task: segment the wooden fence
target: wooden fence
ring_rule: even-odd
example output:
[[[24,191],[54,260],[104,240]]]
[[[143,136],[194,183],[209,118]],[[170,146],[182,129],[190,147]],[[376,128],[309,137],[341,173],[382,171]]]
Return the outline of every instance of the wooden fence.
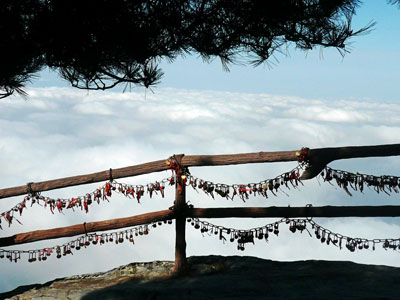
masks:
[[[175,186],[175,199],[174,206],[170,209],[129,217],[81,224],[59,228],[33,231],[0,238],[0,246],[7,246],[28,243],[42,240],[73,236],[81,234],[115,229],[161,221],[175,219],[176,240],[175,249],[175,266],[174,271],[180,273],[187,269],[186,256],[186,245],[185,234],[186,218],[227,218],[234,217],[238,218],[295,217],[389,217],[400,216],[400,206],[351,206],[339,207],[335,206],[315,207],[269,207],[263,208],[255,207],[215,208],[191,208],[186,203],[186,186],[177,180]],[[143,164],[89,174],[34,183],[0,190],[0,198],[4,198],[31,193],[109,180],[112,175],[113,179],[140,175],[170,169],[165,160],[160,160]],[[309,179],[315,177],[330,162],[334,160],[367,157],[373,157],[396,156],[400,155],[400,144],[393,144],[389,145],[345,147],[310,149],[307,154],[308,166],[301,176],[300,179]],[[181,168],[187,168],[197,166],[209,166],[272,162],[299,161],[299,150],[295,151],[269,152],[223,155],[175,155],[174,158]]]

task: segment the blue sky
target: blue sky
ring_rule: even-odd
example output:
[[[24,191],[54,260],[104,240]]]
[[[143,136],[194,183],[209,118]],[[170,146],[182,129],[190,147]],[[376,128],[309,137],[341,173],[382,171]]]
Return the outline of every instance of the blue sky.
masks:
[[[322,60],[318,49],[307,54],[291,49],[289,57],[278,56],[279,62],[272,69],[232,66],[230,73],[223,72],[219,62],[204,64],[196,57],[187,57],[170,64],[163,64],[165,75],[159,87],[153,89],[154,93],[137,87],[123,94],[120,89],[103,92],[87,92],[71,88],[54,74],[43,73],[28,89],[29,98],[11,97],[0,101],[0,165],[1,188],[39,181],[105,170],[166,158],[175,153],[196,154],[219,154],[300,149],[304,146],[319,147],[399,143],[400,119],[399,86],[396,79],[400,77],[400,10],[381,1],[370,1],[362,6],[354,20],[355,29],[377,20],[375,31],[354,40],[352,52],[343,59],[336,50],[324,50]],[[16,264],[0,259],[1,291],[7,291],[20,285],[46,281],[59,277],[107,270],[133,261],[172,260],[174,256],[174,232],[172,226],[158,229],[131,245],[92,247],[59,260],[54,257],[42,264],[30,264],[24,261]],[[306,259],[349,260],[361,263],[400,266],[399,252],[381,250],[353,253],[324,245],[306,235],[283,231],[280,238],[247,247],[245,252],[238,253],[234,244],[225,244],[187,228],[188,255],[250,255],[268,259],[289,261]],[[89,214],[68,212],[53,215],[42,207],[30,207],[20,218],[22,225],[16,223],[2,231],[2,237],[15,233],[127,216],[163,209],[172,205],[173,190],[168,190],[165,199],[143,197],[142,205],[122,197],[113,197],[110,203],[94,206]],[[187,198],[197,207],[240,206],[282,206],[327,205],[398,204],[399,195],[378,195],[371,191],[349,197],[345,192],[312,180],[300,190],[268,200],[256,198],[246,203],[214,200],[190,191]],[[294,167],[296,163],[279,163],[190,169],[193,175],[216,182],[231,183],[257,182],[277,175]],[[372,238],[399,237],[400,227],[397,218],[384,219],[343,218],[317,221],[328,228],[345,235]],[[398,158],[373,158],[334,162],[333,167],[366,173],[399,175],[400,163]],[[99,184],[43,192],[52,197],[73,197],[94,190]],[[242,228],[266,224],[272,220],[213,220],[213,223]],[[118,181],[136,184],[143,184],[166,177],[167,171]],[[56,245],[70,239],[61,239],[24,245],[14,248],[27,249]],[[22,201],[21,196],[0,200],[0,212]]]
[[[166,75],[163,81],[164,86],[200,89],[225,90],[240,92],[279,94],[314,98],[319,97],[335,99],[340,98],[371,98],[379,100],[397,101],[400,90],[396,85],[400,67],[399,53],[400,49],[400,10],[381,1],[367,1],[360,8],[353,20],[353,25],[355,29],[361,28],[374,20],[378,23],[370,34],[353,39],[351,45],[351,52],[344,59],[336,49],[316,49],[307,53],[290,48],[288,57],[277,54],[276,58],[279,62],[273,65],[271,70],[267,65],[256,68],[249,66],[242,67],[233,66],[230,73],[223,72],[221,64],[217,61],[209,65],[203,64],[201,58],[191,57],[169,65],[165,64],[164,68]]]
[[[157,88],[168,87],[207,90],[214,90],[250,93],[263,93],[296,96],[311,98],[338,99],[347,98],[383,100],[393,102],[398,101],[400,89],[396,83],[399,74],[400,66],[399,52],[400,48],[400,10],[384,1],[367,1],[359,7],[357,14],[353,19],[353,29],[358,30],[373,21],[378,22],[373,31],[366,35],[353,38],[350,44],[351,53],[343,58],[336,49],[317,49],[307,52],[296,50],[292,47],[286,57],[281,54],[276,54],[276,62],[271,60],[271,67],[264,65],[257,67],[232,65],[230,73],[223,71],[220,63],[217,58],[211,64],[203,63],[201,58],[194,56],[179,58],[171,64],[163,61],[161,65],[165,73],[161,83]],[[35,86],[46,86],[51,85],[68,86],[68,83],[59,80],[56,74],[50,74],[45,70],[41,79],[33,82]]]

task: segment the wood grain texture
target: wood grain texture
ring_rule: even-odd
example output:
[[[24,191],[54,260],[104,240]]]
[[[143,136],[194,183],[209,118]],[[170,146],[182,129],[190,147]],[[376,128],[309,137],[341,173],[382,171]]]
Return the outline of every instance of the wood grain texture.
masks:
[[[34,183],[31,184],[32,191],[44,191],[68,187],[79,185],[99,182],[109,180],[110,178],[110,170],[88,174],[69,177]],[[145,174],[155,172],[162,171],[167,169],[166,160],[157,161],[126,167],[122,168],[112,169],[112,178],[115,179]],[[28,186],[26,185],[3,189],[0,190],[0,198],[4,198],[9,197],[26,194],[28,191]]]
[[[363,146],[347,147],[325,148],[311,149],[309,154],[312,167],[309,168],[302,174],[301,179],[310,179],[317,175],[328,163],[334,160],[365,157],[376,157],[400,155],[400,144],[393,144],[389,145]],[[218,155],[190,155],[182,157],[182,165],[189,167],[198,166],[207,166],[230,165],[254,163],[277,162],[297,161],[296,150],[292,151],[264,152],[236,154]],[[44,191],[97,182],[105,181],[110,178],[110,171],[106,170],[100,172],[57,179],[34,183],[31,184],[32,191]],[[112,177],[115,179],[134,176],[167,170],[166,159],[112,170]],[[27,184],[22,186],[0,189],[0,198],[4,198],[26,194],[28,190]]]
[[[186,166],[205,166],[228,165],[244,164],[253,163],[278,162],[297,161],[296,150],[292,151],[267,152],[247,153],[240,154],[218,155],[192,155],[184,156],[182,160],[182,164]]]
[[[186,242],[185,238],[186,232],[186,219],[184,213],[186,206],[186,187],[183,183],[181,184],[176,180],[175,187],[175,200],[174,204],[175,220],[175,230],[176,234],[175,243],[175,263],[174,267],[173,272],[177,274],[183,274],[188,268],[186,256]],[[184,157],[184,155],[175,156],[178,164],[182,165],[182,160]]]
[[[174,217],[174,212],[170,210],[163,210],[161,211],[153,212],[135,216],[123,218],[100,221],[74,225],[65,227],[33,231],[24,233],[20,233],[12,236],[0,238],[0,246],[6,246],[29,243],[42,240],[52,239],[64,237],[68,237],[87,233],[94,232],[112,230],[122,228],[151,223],[155,221],[173,219]]]
[[[255,163],[279,161],[293,161],[297,160],[295,153],[297,151],[284,151],[282,152],[265,152],[241,154],[213,155],[203,155],[183,156],[181,164],[185,166],[201,166],[224,165],[250,163]],[[98,182],[105,181],[110,179],[110,171],[106,170],[100,172],[57,179],[34,183],[31,184],[32,191],[38,192]],[[115,179],[129,177],[161,171],[169,169],[166,163],[167,159],[122,168],[112,169],[112,178]],[[22,186],[0,189],[0,198],[5,198],[14,196],[23,195],[28,193],[28,185],[22,185]]]

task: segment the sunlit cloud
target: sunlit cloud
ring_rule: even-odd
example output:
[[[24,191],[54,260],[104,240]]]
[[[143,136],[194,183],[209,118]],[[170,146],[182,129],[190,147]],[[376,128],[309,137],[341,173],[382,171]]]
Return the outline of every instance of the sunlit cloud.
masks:
[[[174,153],[195,154],[219,154],[300,149],[304,145],[312,148],[338,146],[398,143],[400,124],[400,104],[380,103],[341,99],[332,101],[273,95],[175,89],[167,88],[145,93],[141,91],[128,93],[79,91],[72,88],[31,88],[28,101],[15,97],[2,100],[0,114],[1,137],[0,142],[1,188],[22,185],[26,183],[82,174],[137,164],[167,158]],[[16,265],[0,259],[2,278],[6,278],[0,287],[3,292],[19,285],[44,281],[68,275],[101,271],[134,261],[174,260],[174,226],[163,226],[137,241],[136,245],[120,245],[92,246],[71,256],[58,260],[53,256],[44,264],[29,264],[23,260]],[[252,255],[264,258],[288,261],[308,259],[349,260],[364,263],[400,266],[397,252],[381,250],[352,253],[324,245],[307,234],[294,234],[283,228],[279,237],[272,237],[268,244],[263,241],[247,246],[245,252],[238,253],[235,244],[221,242],[215,237],[203,236],[189,227],[187,231],[188,255]],[[14,224],[9,228],[3,226],[2,236],[8,236],[18,232],[72,225],[87,222],[129,216],[167,208],[173,204],[174,189],[169,188],[165,199],[144,197],[141,203],[118,196],[98,206],[94,205],[87,215],[80,211],[53,215],[42,207],[36,206],[29,208],[19,219],[24,225]],[[398,195],[379,195],[367,189],[364,195],[356,193],[350,198],[343,190],[312,180],[299,189],[287,191],[289,197],[282,193],[266,200],[255,197],[244,203],[240,200],[230,201],[219,198],[215,200],[189,189],[187,199],[197,207],[252,206],[303,206],[310,203],[314,205],[370,205],[397,204]],[[288,163],[243,165],[238,166],[190,168],[192,174],[205,179],[228,184],[255,182],[274,177],[296,166],[295,162]],[[318,221],[326,227],[341,234],[375,238],[398,237],[400,227],[397,221],[385,219],[342,218]],[[395,158],[372,158],[334,162],[333,166],[366,173],[399,175],[400,162]],[[270,223],[269,219],[225,219],[209,221],[218,224],[245,229]],[[70,197],[84,194],[98,187],[100,183],[46,192],[42,193],[54,197]],[[143,184],[169,176],[169,171],[120,180],[120,182]],[[22,201],[22,196],[0,200],[0,212]],[[26,249],[55,245],[62,240],[49,240],[14,248]]]

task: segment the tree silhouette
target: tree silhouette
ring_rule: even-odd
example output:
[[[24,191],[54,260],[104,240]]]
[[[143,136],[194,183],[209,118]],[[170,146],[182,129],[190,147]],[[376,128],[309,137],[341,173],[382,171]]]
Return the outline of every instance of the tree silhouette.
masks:
[[[228,0],[89,0],[83,1],[79,0],[2,0],[0,7],[0,34],[2,38],[0,45],[0,99],[16,92],[25,96],[24,86],[45,67],[58,71],[61,77],[70,82],[72,86],[84,89],[109,89],[121,83],[140,85],[147,87],[158,83],[163,74],[158,65],[161,59],[173,60],[179,55],[193,53],[201,55],[206,61],[213,58],[220,58],[225,70],[230,63],[237,62],[256,65],[266,62],[277,51],[283,51],[283,47],[291,43],[300,50],[309,50],[317,46],[337,48],[343,55],[347,50],[348,39],[365,32],[372,27],[373,22],[358,30],[352,30],[351,21],[359,2],[355,0],[290,0],[268,1]],[[397,5],[400,1],[388,1]]]

